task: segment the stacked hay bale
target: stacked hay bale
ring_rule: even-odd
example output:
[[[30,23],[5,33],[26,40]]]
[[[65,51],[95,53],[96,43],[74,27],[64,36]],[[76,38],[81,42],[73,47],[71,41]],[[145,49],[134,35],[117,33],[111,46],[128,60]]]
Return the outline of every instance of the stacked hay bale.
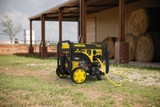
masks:
[[[136,53],[135,55],[136,51],[136,38],[131,34],[126,34],[125,37],[125,42],[128,42],[129,44],[129,60],[131,61],[135,60],[135,57]]]
[[[147,62],[156,61],[160,61],[160,33],[157,33],[158,32],[160,31],[160,26],[159,28],[160,22],[160,8],[150,8],[146,9],[140,9],[132,12],[130,18],[129,25],[130,23],[130,30],[135,37],[137,38],[136,53],[136,61]],[[157,32],[156,33],[152,33],[155,32]]]
[[[116,38],[114,37],[109,37],[111,36],[107,37],[103,40],[103,41],[107,42],[109,54],[109,57],[110,59],[114,57],[115,43]]]
[[[160,33],[145,33],[141,35],[140,36],[137,42],[136,55],[136,61],[147,62],[152,62],[150,61],[159,62],[160,60]]]
[[[159,16],[160,12],[160,8],[148,8],[146,9],[139,9],[135,11],[132,12],[130,18],[129,22],[130,24],[130,30],[134,36],[138,37],[139,36],[142,34],[144,34],[146,32],[155,32],[160,31],[160,26],[159,28],[160,22],[160,14]]]

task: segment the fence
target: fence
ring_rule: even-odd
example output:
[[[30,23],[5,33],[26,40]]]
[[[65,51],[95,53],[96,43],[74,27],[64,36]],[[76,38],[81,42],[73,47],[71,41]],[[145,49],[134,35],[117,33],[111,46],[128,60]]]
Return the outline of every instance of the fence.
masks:
[[[29,41],[24,40],[26,41],[22,40],[14,39],[16,40],[12,40],[12,44],[17,44],[30,45],[30,41],[28,40]],[[57,45],[58,41],[44,41],[46,42],[46,46],[53,46]],[[0,44],[11,44],[11,41],[9,40],[4,40],[0,39]],[[31,42],[33,43],[31,44],[36,45],[40,45],[41,41],[40,40],[36,40]],[[77,43],[77,41],[73,41],[71,42]]]
[[[29,45],[30,43],[30,41],[19,40],[15,39],[16,40],[12,40],[12,44],[18,44]],[[57,41],[46,41],[46,45],[48,46],[52,46],[57,44],[59,42]],[[1,44],[11,44],[11,41],[9,40],[2,40],[1,38],[0,43]],[[42,42],[40,40],[36,40],[31,42],[33,43],[31,44],[36,45],[38,45]]]
[[[29,54],[28,50],[29,46],[29,44],[23,44],[26,42],[22,41],[15,41],[17,40],[12,41],[12,45],[11,42],[8,40],[0,40],[0,55],[27,55]],[[48,56],[56,56],[57,48],[56,46],[57,42],[58,41],[46,41],[47,50],[48,54]],[[39,55],[40,50],[39,49],[40,41],[34,41],[33,43],[34,53],[35,55]]]

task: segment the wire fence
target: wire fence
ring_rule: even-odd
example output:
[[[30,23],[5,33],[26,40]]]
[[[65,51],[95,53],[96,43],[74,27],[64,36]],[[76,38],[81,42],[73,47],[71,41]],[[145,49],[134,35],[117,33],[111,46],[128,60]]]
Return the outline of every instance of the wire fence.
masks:
[[[16,44],[26,45],[30,45],[30,40],[17,40],[17,39],[10,41],[11,40],[6,40],[0,39],[0,44],[3,45],[1,44],[11,45],[15,45],[13,44],[17,45]],[[45,45],[48,46],[53,46],[57,45],[58,41],[45,41]],[[33,40],[32,43],[32,45],[40,45],[41,43],[41,41],[39,40]],[[73,41],[71,42],[77,43],[77,41]]]

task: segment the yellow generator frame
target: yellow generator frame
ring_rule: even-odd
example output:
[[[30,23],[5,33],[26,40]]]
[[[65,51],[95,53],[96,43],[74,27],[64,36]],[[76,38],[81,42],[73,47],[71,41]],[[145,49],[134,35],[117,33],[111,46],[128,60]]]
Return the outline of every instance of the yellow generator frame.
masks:
[[[88,44],[75,43],[68,41],[61,41],[63,42],[58,42],[57,47],[57,68],[56,72],[59,77],[62,78],[66,78],[69,74],[71,77],[73,82],[78,84],[83,83],[88,75],[96,76],[98,80],[101,80],[101,75],[105,75],[104,74],[100,69],[101,69],[101,65],[97,59],[97,58],[101,60],[103,62],[104,59],[106,62],[106,73],[110,72],[109,71],[109,53],[107,49],[107,45],[105,42]]]

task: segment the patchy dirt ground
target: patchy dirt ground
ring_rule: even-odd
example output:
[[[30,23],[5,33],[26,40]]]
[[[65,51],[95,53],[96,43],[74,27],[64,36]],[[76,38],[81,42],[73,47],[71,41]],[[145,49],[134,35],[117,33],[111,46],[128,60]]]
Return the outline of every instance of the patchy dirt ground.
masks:
[[[35,63],[31,64],[27,64],[25,65],[29,67],[32,66],[30,67],[37,66],[44,66],[45,68],[45,70],[41,70],[35,71],[19,69],[20,70],[15,70],[11,67],[7,67],[2,70],[0,70],[0,72],[3,72],[9,75],[20,76],[33,76],[45,79],[53,79],[50,74],[54,71],[55,73],[56,69],[56,64],[57,66],[56,62],[52,63],[43,63],[37,64]],[[129,70],[121,74],[123,74],[129,77],[129,82],[135,82],[139,84],[140,85],[150,86],[154,85],[158,87],[160,87],[160,73],[157,72],[157,73],[154,72],[143,74],[136,71],[129,71]],[[121,76],[119,76],[112,74],[113,72],[118,71],[123,71],[123,69],[115,67],[110,67],[110,71],[108,75],[109,78],[114,81],[117,82],[122,79]],[[49,65],[53,66],[52,70],[50,67],[45,67],[47,66]],[[102,76],[102,79],[106,80],[106,77],[104,76]],[[57,79],[59,79],[58,77]]]
[[[56,61],[55,63],[37,63],[39,64],[35,63],[31,64],[25,64],[28,66],[40,66],[53,65],[57,65]]]
[[[73,90],[76,92],[80,92],[83,93],[91,99],[96,99],[104,95],[104,94],[108,94],[105,92],[105,93],[101,91],[95,90],[92,88],[93,89],[87,88],[79,88],[81,89],[77,89]]]
[[[2,72],[8,75],[19,76],[33,76],[38,77],[44,79],[51,79],[51,74],[53,71],[57,71],[56,70],[55,66],[58,64],[54,63],[46,63],[40,64],[42,63],[38,64],[35,63],[31,64],[26,64],[26,66],[31,67],[44,66],[44,69],[40,70],[29,70],[19,67],[13,67],[9,66],[11,67],[6,67],[1,70],[0,71],[1,72]],[[49,66],[47,65],[54,66],[51,68],[46,66]]]
[[[0,81],[0,89],[4,89],[0,93],[0,103],[5,104],[3,105],[9,104],[13,104],[17,106],[22,104],[23,105],[38,107],[43,106],[62,106],[67,105],[71,107],[82,106],[91,106],[95,107],[102,106],[131,106],[135,107],[146,106],[155,106],[159,105],[159,96],[160,94],[158,90],[160,89],[160,72],[153,70],[150,71],[146,69],[129,68],[125,67],[114,66],[110,66],[110,72],[108,75],[111,80],[117,83],[123,78],[119,76],[114,75],[113,72],[118,71],[124,71],[123,74],[129,77],[129,81],[123,83],[122,87],[116,87],[107,80],[105,76],[102,76],[103,81],[99,81],[94,77],[88,77],[85,83],[81,84],[74,84],[71,80],[70,76],[63,79],[59,78],[56,74],[56,62],[51,62],[49,63],[42,60],[43,62],[33,60],[33,63],[26,63],[20,62],[16,65],[17,64],[9,64],[3,65],[5,66],[0,65],[0,73],[2,72],[6,75],[10,75],[7,82],[5,83],[5,79],[2,79],[3,82]],[[12,83],[10,81],[10,77],[14,79],[13,85],[9,86],[5,89],[6,83]],[[19,81],[19,80],[23,80],[21,86]],[[26,78],[28,80],[25,82],[26,86],[25,87],[24,82]],[[18,79],[16,83],[16,78],[21,78]],[[30,81],[31,78],[34,81]],[[38,86],[38,90],[37,87],[35,87]]]
[[[129,73],[127,74],[130,79],[129,82],[136,82],[140,85],[150,86],[155,85],[158,87],[160,87],[160,74],[158,73],[152,73],[146,74],[142,74],[135,72],[131,73]]]
[[[128,70],[130,69],[125,70],[121,68],[115,67],[110,67],[110,74],[109,72],[108,77],[112,80],[117,82],[122,79],[121,76],[114,75],[113,72],[118,71],[125,71],[121,74],[123,74],[129,78],[129,82],[134,82],[135,84],[135,82],[140,85],[149,86],[156,85],[154,86],[160,87],[160,73],[158,72],[154,72],[142,73],[138,70]],[[103,75],[103,79],[107,79],[104,77]]]

